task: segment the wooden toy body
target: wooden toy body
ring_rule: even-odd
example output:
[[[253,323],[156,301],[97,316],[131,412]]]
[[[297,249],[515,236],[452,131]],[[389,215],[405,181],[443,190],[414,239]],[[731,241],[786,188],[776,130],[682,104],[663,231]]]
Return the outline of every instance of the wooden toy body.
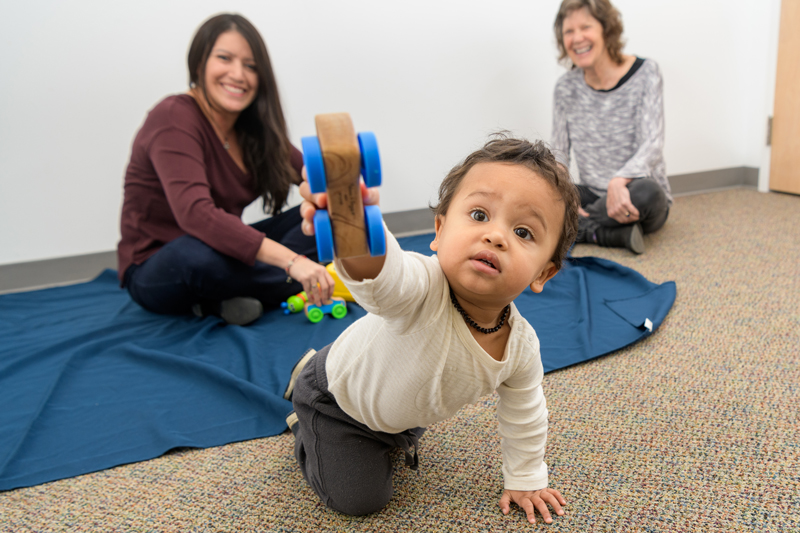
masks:
[[[325,167],[326,191],[328,196],[328,208],[337,256],[343,258],[356,257],[370,254],[365,227],[364,209],[359,180],[360,172],[360,152],[359,143],[349,114],[345,113],[319,114],[314,118]]]

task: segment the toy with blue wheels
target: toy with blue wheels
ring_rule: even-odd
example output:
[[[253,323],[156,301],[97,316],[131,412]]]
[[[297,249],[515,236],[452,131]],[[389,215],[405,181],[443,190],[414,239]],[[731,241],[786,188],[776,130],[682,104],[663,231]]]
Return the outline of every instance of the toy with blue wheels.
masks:
[[[304,137],[301,141],[308,182],[311,192],[315,194],[328,192],[325,164],[319,137]],[[376,187],[381,185],[382,177],[379,151],[375,135],[369,131],[357,134],[358,147],[360,154],[360,173],[367,187]],[[386,246],[382,215],[378,206],[364,206],[364,223],[369,254],[373,256],[386,255]],[[328,211],[319,209],[316,213],[314,220],[318,257],[319,262],[331,262],[336,252],[334,241],[334,229]]]

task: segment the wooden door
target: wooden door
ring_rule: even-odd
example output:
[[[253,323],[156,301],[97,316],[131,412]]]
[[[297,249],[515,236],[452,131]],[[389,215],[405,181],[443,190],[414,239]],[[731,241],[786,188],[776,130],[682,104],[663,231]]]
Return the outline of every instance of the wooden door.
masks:
[[[780,27],[773,123],[772,128],[772,141],[769,186],[771,190],[796,194],[800,194],[800,9],[800,0],[782,0],[781,4]]]

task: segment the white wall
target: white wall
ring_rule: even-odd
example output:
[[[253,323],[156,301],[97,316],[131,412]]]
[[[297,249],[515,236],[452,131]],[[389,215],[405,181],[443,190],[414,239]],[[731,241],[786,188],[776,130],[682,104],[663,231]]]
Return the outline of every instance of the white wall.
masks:
[[[551,25],[560,0],[405,0],[401,2],[297,0],[179,1],[33,0],[0,3],[0,226],[0,265],[115,249],[123,176],[132,138],[149,110],[161,97],[187,89],[185,55],[195,28],[210,15],[224,10],[242,13],[261,30],[273,59],[293,141],[313,133],[313,115],[325,112],[350,111],[357,129],[376,132],[384,164],[383,211],[390,212],[426,207],[446,171],[499,128],[532,138],[549,138],[553,86],[562,69],[556,65]],[[616,0],[625,20],[628,52],[658,60],[665,76],[668,173],[676,174],[740,166],[761,167],[764,155],[765,124],[774,89],[775,19],[780,0]]]

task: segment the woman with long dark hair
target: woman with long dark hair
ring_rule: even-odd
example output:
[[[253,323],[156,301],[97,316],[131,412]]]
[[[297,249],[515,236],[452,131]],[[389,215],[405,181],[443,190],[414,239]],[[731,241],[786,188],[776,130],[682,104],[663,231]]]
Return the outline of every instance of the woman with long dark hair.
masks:
[[[570,151],[574,152],[577,161],[581,207],[577,242],[627,248],[638,255],[645,250],[643,235],[660,229],[666,222],[672,200],[663,154],[664,135],[663,82],[659,67],[653,60],[623,54],[621,15],[608,0],[563,0],[553,26],[561,59],[571,69],[558,80],[555,90],[551,147],[558,160],[568,168]]]
[[[211,17],[197,30],[188,53],[190,88],[187,93],[169,96],[153,107],[135,138],[125,178],[118,260],[120,282],[139,305],[155,313],[216,315],[233,324],[246,324],[260,317],[264,307],[276,307],[292,294],[306,290],[315,304],[330,297],[334,282],[324,267],[316,262],[315,241],[302,233],[298,207],[283,211],[292,185],[301,183],[302,155],[290,143],[269,56],[260,34],[246,18],[229,13]],[[241,221],[242,210],[260,195],[272,216],[251,226]]]

